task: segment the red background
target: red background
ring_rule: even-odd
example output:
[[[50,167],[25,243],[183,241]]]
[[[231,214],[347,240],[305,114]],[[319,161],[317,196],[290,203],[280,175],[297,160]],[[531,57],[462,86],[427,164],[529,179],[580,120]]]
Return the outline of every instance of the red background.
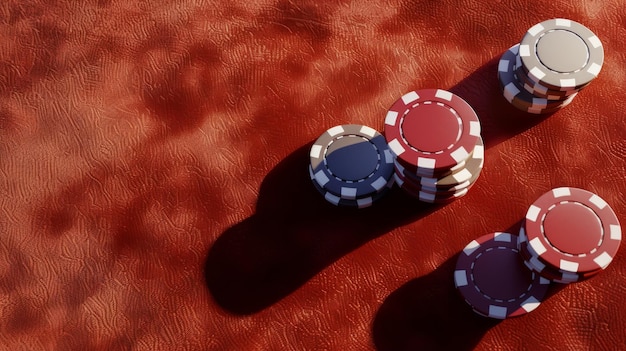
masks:
[[[50,1],[8,0],[0,5],[0,348],[11,350],[398,350],[607,350],[626,349],[626,244],[606,271],[589,281],[558,288],[534,313],[499,323],[476,316],[455,292],[452,275],[457,253],[471,240],[492,231],[516,231],[530,203],[555,186],[577,186],[596,192],[610,204],[623,222],[626,214],[625,71],[626,4],[622,1],[261,1],[134,1],[130,0]],[[419,203],[396,190],[376,206],[359,212],[328,205],[312,186],[307,175],[308,147],[323,131],[338,124],[361,123],[382,130],[386,109],[404,93],[418,88],[444,88],[462,96],[475,108],[482,122],[487,157],[483,173],[467,196],[443,208]],[[498,58],[534,24],[553,17],[571,18],[590,27],[603,41],[606,59],[600,75],[571,105],[551,116],[539,117],[517,111],[502,98],[496,76]]]

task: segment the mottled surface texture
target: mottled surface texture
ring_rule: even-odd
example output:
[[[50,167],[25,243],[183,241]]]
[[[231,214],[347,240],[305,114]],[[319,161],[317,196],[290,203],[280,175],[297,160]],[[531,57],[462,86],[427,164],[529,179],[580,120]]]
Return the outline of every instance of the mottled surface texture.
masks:
[[[626,3],[618,1],[303,1],[101,0],[3,0],[0,8],[0,350],[470,350],[626,350],[626,244],[611,266],[591,281],[553,289],[551,297],[529,316],[497,323],[475,316],[455,292],[452,276],[457,253],[471,240],[492,231],[517,231],[529,204],[551,187],[580,186],[603,196],[626,226],[625,67]],[[360,123],[382,130],[386,109],[407,90],[437,87],[452,90],[472,104],[481,118],[486,149],[485,170],[467,197],[441,208],[417,203],[396,190],[376,207],[351,212],[328,205],[311,185],[307,175],[308,147],[324,130],[337,124]],[[606,61],[600,76],[564,110],[541,119],[517,111],[500,96],[496,75],[498,57],[534,24],[552,17],[572,18],[594,29],[605,45]]]

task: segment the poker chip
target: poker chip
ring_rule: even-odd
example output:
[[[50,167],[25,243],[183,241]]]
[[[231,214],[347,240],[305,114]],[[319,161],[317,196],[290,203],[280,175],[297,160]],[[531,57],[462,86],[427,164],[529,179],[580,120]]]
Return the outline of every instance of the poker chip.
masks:
[[[313,184],[316,189],[324,198],[328,202],[336,206],[345,207],[358,208],[360,209],[369,207],[386,195],[388,191],[392,188],[394,181],[393,177],[385,184],[384,188],[370,196],[365,196],[354,199],[345,199],[323,188],[316,182],[312,167],[309,165],[309,174]]]
[[[518,249],[527,267],[535,271],[541,276],[554,282],[563,283],[573,283],[587,279],[598,273],[597,272],[589,273],[579,273],[565,272],[559,269],[546,264],[542,262],[537,254],[529,247],[525,232],[525,228],[522,226],[519,233],[518,240]]]
[[[424,89],[407,93],[395,102],[388,111],[385,119],[384,134],[390,149],[401,165],[420,176],[431,177],[446,173],[468,158],[469,154],[476,143],[481,131],[479,119],[472,107],[460,97],[448,91],[437,89]]]
[[[530,28],[521,40],[519,53],[523,68],[530,79],[550,89],[562,91],[579,90],[596,78],[602,67],[604,59],[604,53],[601,41],[591,30],[579,23],[568,19],[556,18],[539,23]]]
[[[529,92],[524,88],[516,74],[516,62],[520,45],[516,44],[510,48],[501,56],[498,67],[498,77],[503,94],[507,101],[517,108],[526,112],[539,114],[553,112],[565,106],[570,103],[573,97],[568,96],[558,100],[552,100],[545,98],[536,96]]]
[[[439,188],[448,189],[459,185],[469,181],[481,171],[484,164],[484,144],[482,138],[479,137],[471,152],[469,157],[465,163],[463,168],[459,169],[451,174],[441,178],[420,177],[413,175],[409,172],[404,171],[403,174],[414,183],[431,188]],[[396,170],[401,170],[401,165],[395,164]]]
[[[381,134],[372,128],[362,125],[351,124],[336,126],[329,129],[318,138],[311,148],[310,153],[310,163],[313,174],[313,180],[322,188],[332,194],[337,195],[340,199],[351,200],[369,197],[383,190],[391,178],[394,170],[393,157],[385,139]]]
[[[518,249],[525,265],[546,279],[560,283],[569,284],[589,279],[605,269],[614,257],[621,240],[621,228],[614,213],[605,201],[597,195],[582,189],[562,187],[553,189],[544,194],[530,206],[525,219],[520,229],[518,239]]]
[[[565,19],[552,19],[535,25],[528,30],[519,44],[514,45],[502,55],[499,62],[498,77],[503,95],[509,103],[518,109],[531,114],[551,114],[570,104],[579,91],[588,86],[597,76],[603,64],[604,56],[602,45],[597,36],[587,28],[577,22]]]
[[[522,68],[521,60],[517,54],[516,60],[515,71],[515,75],[518,80],[520,84],[524,89],[535,97],[544,98],[548,100],[563,100],[573,96],[577,95],[578,91],[577,90],[565,91],[558,91],[550,89],[544,86],[539,83],[532,81],[527,75]]]
[[[529,207],[524,222],[525,231],[528,242],[528,248],[537,258],[540,262],[561,272],[579,274],[595,274],[608,266],[617,252],[621,241],[621,227],[615,213],[607,203],[597,195],[586,190],[568,187],[554,188],[540,197]]]
[[[470,242],[459,255],[454,274],[454,281],[456,287],[466,302],[477,313],[484,316],[499,319],[521,316],[536,309],[544,298],[550,285],[550,281],[542,277],[525,265],[519,257],[517,236],[508,233],[497,232],[482,236]]]
[[[444,90],[426,89],[407,93],[395,102],[389,110],[385,119],[384,135],[395,158],[394,165],[395,171],[394,176],[396,184],[409,195],[423,202],[442,204],[451,202],[467,194],[469,190],[478,177],[483,166],[484,156],[484,146],[480,134],[481,129],[478,117],[469,104],[455,94]]]
[[[416,188],[412,186],[407,186],[407,182],[397,174],[394,174],[394,179],[396,184],[403,189],[405,193],[424,202],[430,203],[441,204],[449,203],[467,194],[472,185],[473,184],[469,184],[465,187],[457,190],[449,191],[433,191],[429,189],[421,188]]]
[[[479,137],[476,143],[472,149],[467,160],[463,161],[461,169],[457,167],[447,175],[440,178],[421,177],[404,168],[396,159],[394,177],[397,185],[409,195],[424,202],[442,204],[449,203],[461,197],[466,195],[478,178],[484,165],[484,146],[482,138]]]
[[[434,188],[420,185],[420,184],[413,183],[409,180],[396,172],[394,175],[395,181],[398,186],[404,190],[411,192],[417,192],[422,191],[428,193],[446,195],[451,195],[471,186],[473,184],[469,181],[464,182],[456,186],[448,188]]]

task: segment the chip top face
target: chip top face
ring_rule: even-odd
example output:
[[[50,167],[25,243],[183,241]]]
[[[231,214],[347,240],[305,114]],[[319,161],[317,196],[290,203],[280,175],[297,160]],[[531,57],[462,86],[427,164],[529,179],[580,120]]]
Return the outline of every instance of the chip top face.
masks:
[[[540,23],[529,29],[520,42],[520,56],[524,69],[532,80],[550,89],[559,90],[575,90],[584,87],[597,77],[602,67],[604,59],[604,51],[600,40],[591,30],[579,23],[565,19],[552,19]]]
[[[539,259],[554,267],[558,267],[564,271],[574,273],[592,272],[606,268],[617,252],[621,241],[621,227],[615,214],[608,204],[596,194],[583,189],[567,187],[553,189],[539,197],[528,209],[524,225],[530,249],[535,253]]]
[[[394,168],[393,163],[393,157],[384,137],[374,129],[366,126],[350,124],[332,127],[320,136],[312,146],[310,152],[310,163],[314,180],[319,186],[338,197],[350,200],[371,196],[383,190],[392,178]]]
[[[444,90],[425,89],[407,93],[396,101],[388,111],[385,121],[385,137],[392,151],[402,164],[429,170],[431,174],[450,169],[466,159],[480,136],[480,123],[476,114],[469,104],[455,94]]]

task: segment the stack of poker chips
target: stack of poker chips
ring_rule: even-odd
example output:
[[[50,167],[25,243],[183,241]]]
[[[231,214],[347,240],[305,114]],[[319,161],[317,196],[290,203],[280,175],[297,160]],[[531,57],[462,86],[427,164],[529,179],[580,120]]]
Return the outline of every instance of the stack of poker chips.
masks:
[[[383,136],[373,128],[362,125],[349,124],[332,127],[322,134],[312,146],[310,150],[310,156],[309,175],[315,187],[324,197],[327,201],[337,206],[363,208],[368,207],[385,195],[393,185],[393,172],[394,168],[393,157]]]
[[[526,266],[546,278],[558,283],[571,283],[589,279],[603,270],[610,264],[618,250],[621,240],[621,227],[616,215],[607,202],[594,193],[579,188],[562,187],[551,190],[539,197],[529,208],[520,230],[518,247]]]
[[[608,204],[596,194],[579,188],[563,187],[553,189],[540,197],[529,207],[518,236],[501,232],[485,235],[469,243],[459,255],[454,274],[455,285],[466,302],[477,313],[490,318],[502,319],[523,315],[537,308],[545,296],[551,282],[572,283],[591,278],[606,268],[617,253],[621,240],[621,227],[615,214]]]
[[[552,19],[537,24],[528,30],[519,44],[514,45],[501,56],[498,68],[498,77],[504,97],[514,106],[523,111],[535,114],[553,113],[566,106],[573,100],[577,93],[590,84],[598,75],[603,65],[604,55],[602,44],[598,37],[590,30],[581,24],[567,19]]]
[[[384,131],[385,137],[395,158],[395,168],[394,177],[396,182],[405,192],[421,201],[432,203],[448,203],[465,195],[477,179],[483,167],[484,150],[479,119],[472,107],[463,99],[448,91],[437,89],[425,89],[410,92],[404,95],[393,104],[386,115]]]

